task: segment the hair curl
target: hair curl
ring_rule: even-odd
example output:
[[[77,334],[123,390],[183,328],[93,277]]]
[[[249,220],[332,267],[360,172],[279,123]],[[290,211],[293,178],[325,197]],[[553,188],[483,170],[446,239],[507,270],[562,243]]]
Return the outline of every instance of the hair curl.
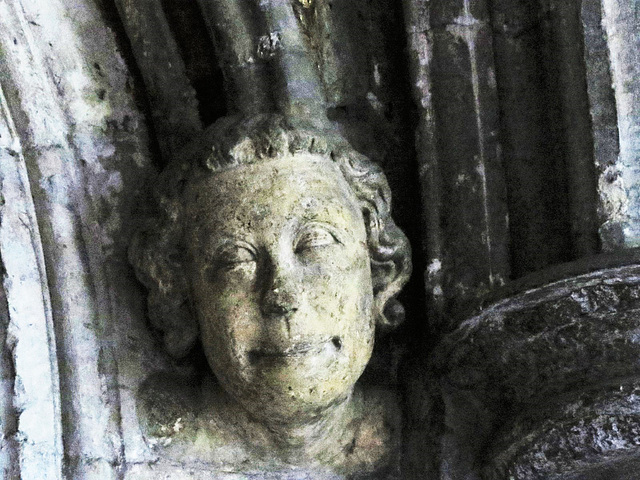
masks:
[[[334,132],[307,125],[294,125],[281,115],[260,115],[249,119],[234,117],[221,119],[212,126],[161,174],[156,188],[157,212],[135,233],[129,249],[129,258],[139,280],[148,290],[148,310],[152,325],[164,333],[164,344],[171,355],[178,358],[185,356],[198,340],[198,326],[190,307],[188,283],[184,275],[184,260],[182,213],[182,194],[187,181],[197,176],[207,175],[234,167],[292,154],[305,153],[320,155],[337,164],[361,207],[365,221],[374,292],[374,312],[378,327],[392,328],[401,323],[404,317],[404,309],[395,298],[408,279],[411,271],[410,247],[407,239],[391,218],[391,191],[380,167],[352,149],[346,141]]]

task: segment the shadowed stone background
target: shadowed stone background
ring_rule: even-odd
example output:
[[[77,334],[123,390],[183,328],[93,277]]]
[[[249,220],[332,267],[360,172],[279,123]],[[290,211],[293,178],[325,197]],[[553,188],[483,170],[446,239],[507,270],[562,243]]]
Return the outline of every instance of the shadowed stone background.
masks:
[[[303,0],[293,2],[309,72],[317,72],[325,102],[319,106],[358,150],[384,166],[394,195],[394,216],[413,244],[415,274],[402,296],[408,319],[398,332],[378,340],[377,355],[365,375],[391,385],[403,394],[405,409],[405,478],[635,478],[640,450],[640,402],[637,396],[638,269],[640,238],[640,1],[634,0]],[[230,111],[248,108],[222,75],[247,83],[266,66],[239,54],[256,55],[265,26],[242,30],[204,0],[0,0],[0,254],[4,286],[0,295],[0,467],[6,479],[157,479],[153,467],[158,455],[143,442],[135,411],[135,393],[147,373],[172,366],[146,325],[143,292],[125,258],[129,237],[148,205],[149,187],[159,169],[196,133]],[[183,469],[179,478],[211,478]],[[277,85],[256,82],[253,89],[277,89]]]

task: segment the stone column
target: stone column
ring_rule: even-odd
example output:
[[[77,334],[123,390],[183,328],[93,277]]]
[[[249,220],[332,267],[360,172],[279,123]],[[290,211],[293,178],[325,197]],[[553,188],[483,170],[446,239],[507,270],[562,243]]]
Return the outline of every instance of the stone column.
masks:
[[[486,1],[462,0],[454,2],[434,2],[407,0],[405,6],[409,42],[413,93],[419,112],[419,125],[417,133],[417,152],[421,178],[425,220],[423,236],[427,265],[424,273],[431,320],[436,325],[447,328],[451,325],[445,314],[459,309],[469,301],[504,283],[509,274],[507,210],[501,152],[497,137],[499,128],[498,106],[492,37]]]
[[[612,251],[625,247],[625,238],[623,230],[626,217],[627,204],[624,178],[621,174],[619,157],[620,149],[615,92],[613,88],[609,50],[602,20],[602,0],[583,0],[581,7],[581,18],[583,26],[584,46],[584,54],[586,70],[587,91],[589,102],[589,116],[591,123],[595,164],[597,169],[598,197],[599,234],[603,251]]]
[[[1,336],[12,353],[10,369],[0,375],[12,398],[4,398],[2,415],[15,423],[6,441],[16,449],[8,460],[19,459],[4,477],[31,480],[72,478],[102,480],[123,478],[126,439],[134,436],[135,423],[120,421],[133,413],[121,409],[121,397],[127,397],[126,380],[119,376],[139,360],[126,345],[144,323],[141,302],[136,300],[137,287],[128,273],[126,250],[131,211],[150,172],[147,131],[133,96],[133,85],[111,30],[106,27],[103,8],[91,0],[62,1],[15,0],[0,2],[0,72],[2,116],[0,122],[2,197],[0,244],[9,319],[8,327]]]
[[[635,478],[640,461],[640,405],[637,400],[640,381],[636,333],[640,316],[636,227],[638,176],[637,139],[639,11],[637,2],[557,1],[521,2],[493,0],[487,2],[492,34],[503,159],[509,218],[511,279],[503,288],[495,288],[470,314],[446,304],[439,307],[462,323],[432,352],[422,394],[423,406],[412,411],[423,424],[424,446],[440,458],[437,474],[425,468],[433,478],[504,479],[560,479]],[[453,127],[444,132],[437,98],[447,98],[450,113],[456,100],[441,94],[448,85],[439,83],[437,36],[432,32],[435,16],[458,2],[407,3],[410,45],[413,57],[414,95],[420,107],[418,153],[428,160],[423,179],[423,196],[434,203],[447,197],[451,179],[460,167],[449,162],[445,169],[441,149]],[[427,251],[447,252],[458,239],[444,235],[451,210],[425,204]],[[446,277],[426,276],[427,290],[446,285]],[[454,66],[465,56],[451,49]],[[455,136],[466,140],[473,131],[469,128]]]
[[[604,28],[606,33],[617,112],[617,120],[620,146],[619,159],[616,164],[625,199],[620,206],[620,214],[614,213],[614,219],[621,218],[619,235],[623,247],[640,247],[640,3],[636,0],[627,1],[621,0],[602,0],[602,16]]]
[[[125,30],[129,39],[139,69],[142,75],[150,104],[152,120],[157,133],[157,138],[162,154],[167,158],[177,154],[180,150],[194,135],[202,130],[195,93],[185,73],[185,67],[177,45],[159,2],[148,0],[137,1],[131,0],[115,0]]]
[[[2,89],[0,89],[0,175],[2,179],[2,205],[0,209],[0,253],[3,275],[2,295],[3,299],[0,330],[2,358],[0,365],[1,390],[0,397],[2,440],[0,467],[4,479],[34,479],[63,480],[62,464],[63,454],[60,387],[52,308],[45,268],[45,260],[21,142],[19,138]],[[7,6],[0,3],[0,23],[10,17]]]

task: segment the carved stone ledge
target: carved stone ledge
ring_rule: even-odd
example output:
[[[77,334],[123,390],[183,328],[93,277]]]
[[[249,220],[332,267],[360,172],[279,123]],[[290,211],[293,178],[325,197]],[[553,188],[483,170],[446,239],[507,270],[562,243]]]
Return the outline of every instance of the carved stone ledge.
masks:
[[[493,462],[484,469],[483,476],[488,479],[517,478],[553,478],[564,479],[571,471],[578,478],[593,478],[595,467],[616,475],[612,478],[620,478],[624,473],[633,471],[631,465],[640,466],[640,388],[636,382],[625,384],[616,383],[597,391],[582,392],[569,401],[565,398],[515,416],[513,420],[502,426],[496,436],[489,457]]]
[[[620,479],[640,457],[640,287],[640,265],[615,266],[610,258],[605,261],[607,268],[549,283],[541,287],[531,288],[495,303],[465,322],[444,340],[432,358],[445,406],[445,420],[448,430],[443,436],[443,463],[456,463],[455,469],[467,468],[487,479],[505,479],[570,478],[600,478],[601,472],[614,472]]]

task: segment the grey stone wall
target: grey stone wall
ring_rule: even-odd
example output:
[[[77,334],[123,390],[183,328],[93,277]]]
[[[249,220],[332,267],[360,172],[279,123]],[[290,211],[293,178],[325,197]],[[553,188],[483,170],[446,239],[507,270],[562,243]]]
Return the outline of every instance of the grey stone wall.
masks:
[[[141,297],[127,270],[126,253],[128,233],[134,226],[133,208],[151,171],[146,121],[133,96],[133,81],[100,5],[94,2],[25,2],[1,2],[0,7],[1,158],[2,204],[0,229],[3,284],[9,316],[3,324],[3,349],[6,359],[3,372],[3,451],[5,478],[119,478],[124,459],[124,443],[136,423],[120,421],[127,416],[127,365],[132,361],[141,369],[132,343],[149,341],[136,339],[136,327],[144,324]]]
[[[425,274],[428,302],[448,315],[467,299],[477,297],[506,281],[551,265],[606,251],[636,246],[633,240],[634,208],[634,125],[638,103],[635,95],[638,17],[636,4],[588,2],[406,1],[406,9],[414,98],[419,110],[417,153],[422,175],[427,263]],[[484,225],[480,204],[486,211]]]

